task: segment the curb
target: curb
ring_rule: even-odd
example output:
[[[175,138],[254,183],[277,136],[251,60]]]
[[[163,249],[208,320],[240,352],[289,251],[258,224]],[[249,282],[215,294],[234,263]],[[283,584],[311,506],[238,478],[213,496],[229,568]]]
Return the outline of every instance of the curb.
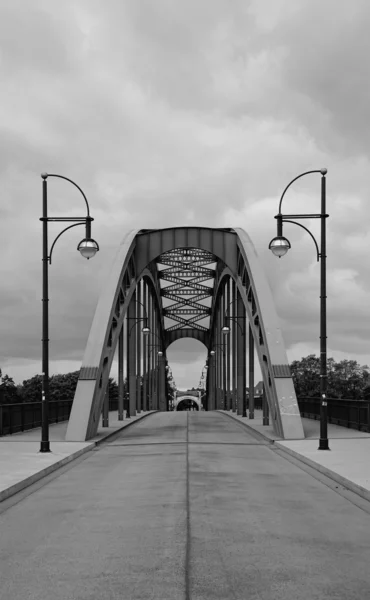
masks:
[[[233,414],[229,414],[228,412],[218,411],[217,412],[230,418],[236,422],[247,428],[249,433],[255,437],[255,438],[260,440],[266,442],[271,445],[275,443],[277,443],[273,440],[259,431],[256,430],[250,426],[246,423],[235,418]]]
[[[40,480],[86,453],[92,451],[95,447],[99,446],[104,442],[128,427],[148,416],[159,411],[154,410],[136,418],[135,421],[128,422],[118,429],[109,433],[100,439],[92,442],[89,446],[76,451],[53,464],[37,472],[23,480],[0,492],[0,503],[35,483]]]
[[[146,417],[160,411],[154,410],[151,411],[146,413],[146,414],[141,415],[140,412],[138,417],[137,419],[136,417],[135,421],[130,421],[118,429],[109,433],[105,436],[94,442],[92,442],[95,446],[99,446],[100,445],[105,441],[111,438],[115,435],[119,433],[124,429],[132,425],[138,421],[143,419]]]
[[[255,430],[246,423],[234,418],[234,416],[225,412],[218,411],[232,419],[248,429],[251,434],[255,434],[257,438],[263,439],[280,451],[288,454],[297,460],[303,463],[317,471],[356,494],[365,500],[370,502],[370,491],[333,471],[328,468],[321,465],[320,464],[285,446],[279,443],[284,440],[272,440],[260,432]]]
[[[284,452],[292,456],[296,459],[326,476],[366,500],[370,502],[370,491],[333,471],[306,457],[293,450],[282,445],[278,442],[275,442],[275,447]]]

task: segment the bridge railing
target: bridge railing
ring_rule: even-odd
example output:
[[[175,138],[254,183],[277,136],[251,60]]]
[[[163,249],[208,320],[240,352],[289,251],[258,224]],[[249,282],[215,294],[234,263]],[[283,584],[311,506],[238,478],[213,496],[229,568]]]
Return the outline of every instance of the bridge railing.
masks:
[[[42,401],[37,402],[27,402],[8,404],[0,404],[0,436],[8,435],[41,427]],[[57,423],[69,420],[73,399],[69,400],[49,401],[49,424]],[[118,410],[118,401],[115,399],[109,399],[109,411]]]
[[[333,399],[327,398],[327,405],[328,422],[370,433],[370,400],[337,399]],[[320,398],[302,397],[297,399],[302,418],[303,417],[320,420]]]
[[[370,433],[370,400],[332,399],[328,398],[328,422],[334,424]],[[6,435],[41,427],[41,401],[39,402],[28,402],[9,404],[0,404],[0,436]],[[67,421],[70,415],[73,400],[59,400],[49,402],[49,424]],[[297,399],[301,416],[307,418],[320,420],[320,398],[302,397]],[[109,399],[109,411],[118,410],[118,403],[116,399]],[[262,397],[255,397],[255,410],[262,410]],[[249,403],[247,398],[247,408],[249,408]]]
[[[328,422],[334,424],[370,433],[370,400],[336,399],[328,398],[327,410],[328,416]],[[320,397],[301,397],[297,399],[300,411],[301,417],[320,420]],[[263,398],[256,396],[254,399],[254,406],[255,410],[263,410]],[[247,409],[249,409],[249,398],[246,399]]]
[[[0,436],[6,435],[41,427],[41,417],[42,411],[41,407],[42,403],[41,402],[26,402],[0,405]],[[62,400],[58,401],[49,401],[49,423],[56,423],[68,420],[70,415],[73,400]]]

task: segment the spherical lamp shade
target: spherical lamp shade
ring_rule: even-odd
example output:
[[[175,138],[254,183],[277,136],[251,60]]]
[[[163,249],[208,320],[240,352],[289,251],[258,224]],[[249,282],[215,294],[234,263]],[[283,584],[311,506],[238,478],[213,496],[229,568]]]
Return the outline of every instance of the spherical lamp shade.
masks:
[[[291,248],[291,244],[290,243],[285,237],[279,236],[277,237],[276,237],[271,241],[269,245],[269,249],[272,251],[274,255],[280,258],[285,255],[290,248]]]
[[[162,351],[158,351],[158,355],[159,357],[163,356],[163,352]]]
[[[142,330],[142,332],[144,336],[148,336],[150,332],[150,328],[148,327],[143,327]]]
[[[88,239],[84,238],[79,244],[77,248],[77,249],[81,254],[85,258],[89,259],[95,255],[98,250],[99,252],[99,247],[96,241],[92,239]]]
[[[230,332],[230,327],[225,325],[225,326],[222,327],[221,331],[223,335],[228,335]]]

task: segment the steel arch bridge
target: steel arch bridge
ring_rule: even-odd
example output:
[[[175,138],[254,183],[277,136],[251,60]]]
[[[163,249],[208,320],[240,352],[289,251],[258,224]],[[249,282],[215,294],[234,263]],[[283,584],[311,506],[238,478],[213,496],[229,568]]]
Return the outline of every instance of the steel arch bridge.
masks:
[[[117,349],[119,402],[123,406],[124,387],[123,383],[124,361],[127,366],[128,397],[126,406],[131,416],[142,410],[167,410],[166,351],[173,342],[184,337],[198,339],[208,350],[206,386],[206,410],[233,410],[242,415],[246,397],[247,361],[248,356],[249,389],[254,390],[254,353],[258,356],[267,401],[275,432],[284,439],[304,439],[304,433],[283,340],[270,288],[253,244],[247,233],[241,229],[215,229],[203,227],[174,227],[174,228],[133,230],[124,234],[99,299],[88,338],[65,439],[84,442],[96,435],[107,389],[111,366]],[[221,330],[227,317],[230,325],[230,335],[223,336]]]

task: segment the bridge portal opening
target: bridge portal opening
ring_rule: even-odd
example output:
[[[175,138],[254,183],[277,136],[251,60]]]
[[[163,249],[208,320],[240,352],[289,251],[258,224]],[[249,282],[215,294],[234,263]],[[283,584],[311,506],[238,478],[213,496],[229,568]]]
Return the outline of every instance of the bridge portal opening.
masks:
[[[199,411],[198,403],[192,400],[186,399],[185,400],[181,400],[178,404],[175,410],[180,411],[186,411],[190,410],[195,411],[193,410]]]

